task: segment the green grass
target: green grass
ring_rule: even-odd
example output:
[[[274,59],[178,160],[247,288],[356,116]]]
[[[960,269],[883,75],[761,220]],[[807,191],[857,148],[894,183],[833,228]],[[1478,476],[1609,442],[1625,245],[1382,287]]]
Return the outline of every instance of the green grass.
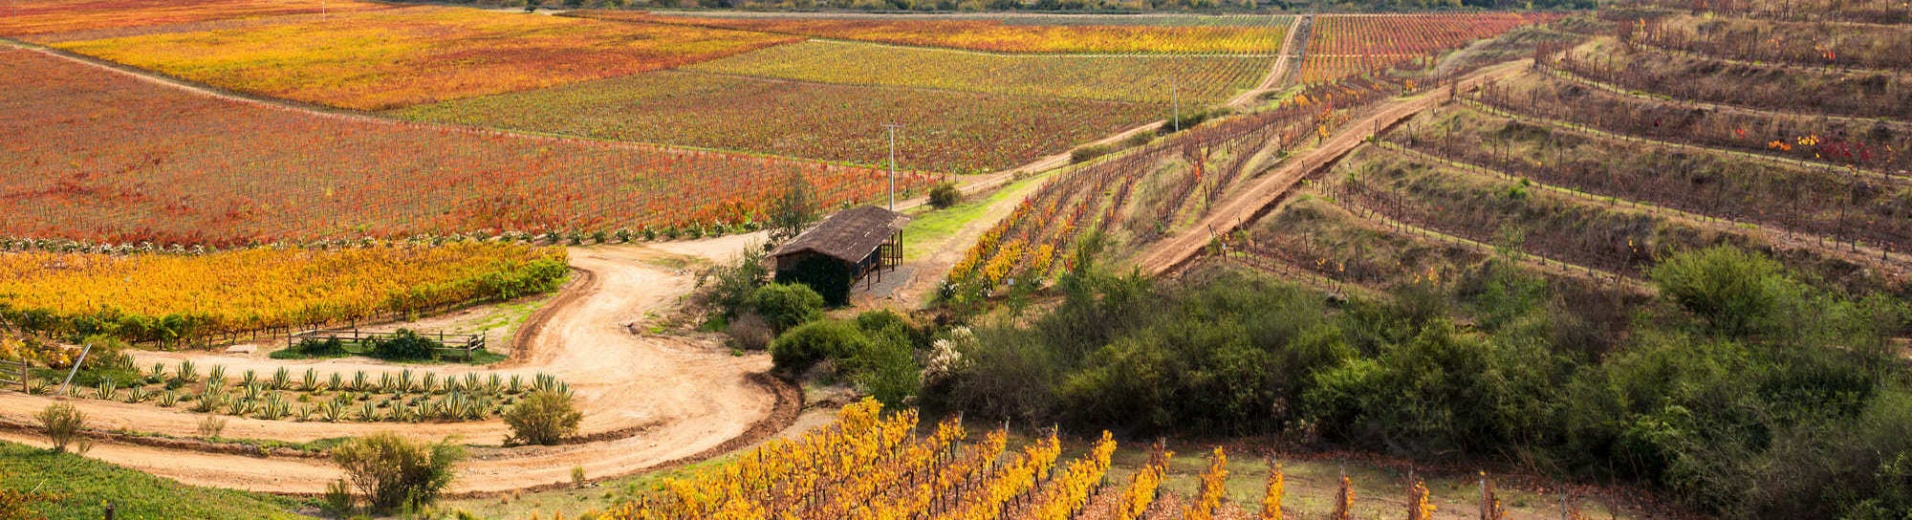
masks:
[[[642,493],[656,490],[668,478],[687,478],[720,467],[734,455],[727,455],[677,468],[612,479],[591,484],[584,488],[571,488],[477,499],[442,500],[434,509],[440,512],[467,512],[479,518],[504,519],[537,518],[552,518],[555,513],[562,513],[564,518],[577,518],[584,512],[607,510],[618,503],[632,499]],[[596,478],[587,474],[586,478]]]
[[[54,520],[91,520],[103,518],[103,504],[110,501],[115,507],[117,518],[126,520],[217,519],[291,519],[306,518],[292,512],[311,505],[302,501],[261,494],[187,486],[172,481],[71,454],[58,454],[18,444],[0,442],[0,485],[9,489],[34,490],[56,494],[61,498],[52,503],[38,505],[37,511]]]
[[[922,258],[945,246],[944,242],[968,223],[980,217],[990,207],[1029,186],[1047,178],[1045,174],[1016,181],[999,188],[985,197],[968,197],[956,205],[942,210],[934,210],[914,216],[903,231],[906,258]]]

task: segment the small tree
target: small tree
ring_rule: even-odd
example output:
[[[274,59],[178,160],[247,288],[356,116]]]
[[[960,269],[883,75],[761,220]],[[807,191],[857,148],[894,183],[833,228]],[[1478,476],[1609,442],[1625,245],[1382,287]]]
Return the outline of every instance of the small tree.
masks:
[[[771,238],[778,241],[792,238],[800,234],[813,222],[817,220],[819,210],[813,187],[800,173],[792,173],[788,179],[785,192],[771,207],[769,218],[771,226]]]
[[[86,415],[71,404],[61,402],[50,405],[34,416],[46,430],[50,441],[53,445],[52,450],[56,452],[64,452],[67,446],[77,439],[86,422]]]
[[[508,442],[524,444],[555,445],[577,432],[583,414],[575,409],[571,394],[542,389],[529,395],[506,412],[503,417],[514,432]]]
[[[821,318],[825,299],[810,287],[799,284],[772,284],[759,289],[752,294],[748,302],[748,306],[767,321],[775,332],[779,334],[792,328]]]
[[[464,449],[449,439],[431,445],[409,441],[391,433],[379,433],[350,440],[334,448],[331,453],[333,461],[344,469],[350,482],[373,513],[385,514],[422,507],[434,503],[454,478],[453,466],[464,458]]]

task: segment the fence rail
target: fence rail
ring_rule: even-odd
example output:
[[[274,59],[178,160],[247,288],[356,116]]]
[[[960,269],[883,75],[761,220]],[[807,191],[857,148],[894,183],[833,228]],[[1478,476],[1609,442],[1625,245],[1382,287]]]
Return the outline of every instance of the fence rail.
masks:
[[[24,360],[0,360],[0,391],[11,390],[17,390],[23,393],[29,393],[29,364]]]
[[[354,328],[346,330],[310,330],[287,335],[287,348],[292,348],[307,340],[324,341],[335,339],[343,342],[363,344],[374,341],[399,337],[398,332],[386,332],[364,331]],[[487,339],[486,334],[450,334],[440,331],[435,333],[416,333],[418,337],[435,340],[445,347],[434,349],[435,352],[454,353],[463,361],[470,362],[477,351],[486,349]]]

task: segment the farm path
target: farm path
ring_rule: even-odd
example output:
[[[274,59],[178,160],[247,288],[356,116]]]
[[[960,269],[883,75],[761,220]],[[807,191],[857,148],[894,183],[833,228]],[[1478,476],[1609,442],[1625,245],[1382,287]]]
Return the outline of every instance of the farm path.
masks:
[[[756,435],[773,434],[785,425],[763,423],[794,418],[794,406],[758,380],[772,365],[766,356],[734,356],[715,341],[665,335],[633,334],[633,324],[671,304],[692,288],[689,274],[647,264],[663,253],[643,247],[572,248],[571,261],[581,278],[534,318],[524,344],[530,355],[520,366],[500,372],[512,374],[549,373],[569,384],[585,417],[580,433],[595,440],[554,447],[476,448],[473,459],[463,464],[452,491],[461,495],[503,492],[569,482],[572,467],[582,468],[591,478],[615,477],[713,453]],[[340,473],[324,459],[279,457],[267,458],[158,448],[103,441],[89,456],[191,484],[280,493],[317,494]],[[488,444],[501,441],[508,431],[501,421],[414,424],[299,422],[230,418],[225,437],[301,441],[388,431],[415,439],[432,440],[455,434],[463,441]],[[176,409],[89,400],[74,400],[90,417],[95,428],[127,430],[193,438],[202,415]],[[248,368],[267,374],[283,365],[302,373],[307,364],[323,373],[391,371],[393,367],[338,360],[304,363],[197,356],[200,366],[225,365],[232,376]],[[22,422],[53,400],[47,397],[0,394],[0,417]],[[142,364],[180,359],[175,353],[142,353],[137,356]],[[38,445],[44,441],[9,432],[0,438]],[[477,367],[430,368],[434,373],[482,372]]]
[[[1291,24],[1283,42],[1277,53],[1277,57],[1268,74],[1258,86],[1241,93],[1227,102],[1224,106],[1239,110],[1252,108],[1254,102],[1259,96],[1277,89],[1287,75],[1293,61],[1298,30],[1303,22],[1312,18],[1313,14],[1300,16]]]
[[[1339,159],[1360,145],[1378,129],[1389,127],[1446,99],[1444,91],[1436,90],[1410,97],[1394,99],[1383,103],[1369,116],[1348,123],[1336,134],[1311,151],[1282,165],[1231,196],[1199,222],[1156,242],[1134,256],[1136,266],[1149,275],[1159,275],[1175,268],[1200,253],[1214,235],[1230,233],[1274,203],[1309,174]],[[1459,80],[1457,88],[1467,90],[1486,82],[1507,76],[1529,67],[1532,60],[1521,60],[1484,69]]]

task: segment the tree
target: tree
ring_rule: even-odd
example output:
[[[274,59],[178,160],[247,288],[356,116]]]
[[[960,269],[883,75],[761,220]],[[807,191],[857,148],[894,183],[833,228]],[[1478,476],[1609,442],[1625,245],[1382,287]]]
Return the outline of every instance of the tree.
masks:
[[[453,466],[465,457],[464,449],[450,439],[431,444],[415,443],[391,433],[379,433],[350,440],[334,448],[331,453],[333,461],[342,468],[373,513],[385,514],[419,508],[435,502],[454,478]]]
[[[1780,307],[1791,283],[1783,274],[1783,267],[1775,260],[1731,246],[1722,245],[1695,252],[1677,254],[1651,269],[1650,277],[1668,298],[1706,321],[1715,332],[1731,336],[1754,333],[1772,323],[1774,310]]]
[[[810,182],[799,173],[792,173],[788,179],[785,192],[772,206],[770,210],[771,238],[778,241],[793,238],[801,233],[813,222],[817,220],[819,210],[814,189]]]
[[[506,412],[503,417],[514,433],[508,441],[521,444],[556,445],[566,438],[576,434],[583,414],[575,409],[572,394],[548,390],[542,390],[530,394]]]

